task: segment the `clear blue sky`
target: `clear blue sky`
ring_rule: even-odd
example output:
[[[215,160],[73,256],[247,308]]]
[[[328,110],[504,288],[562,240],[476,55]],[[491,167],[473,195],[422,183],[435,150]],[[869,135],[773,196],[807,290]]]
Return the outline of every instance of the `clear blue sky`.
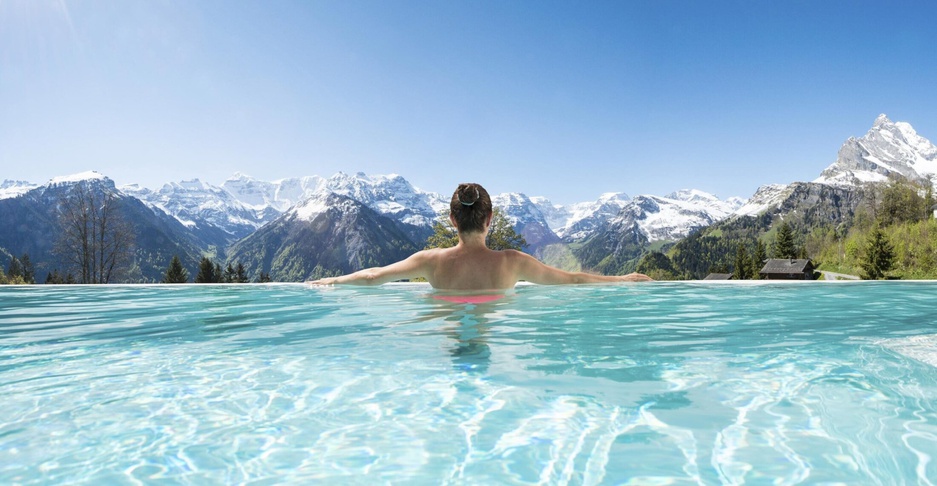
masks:
[[[832,161],[845,138],[864,135],[880,112],[913,125],[921,135],[937,141],[937,2],[807,1],[392,1],[0,0],[0,178],[42,182],[59,175],[97,169],[121,184],[135,182],[154,189],[169,181],[198,178],[218,185],[237,170],[264,179],[363,171],[372,174],[399,173],[421,188],[448,194],[458,182],[479,181],[493,192],[518,191],[564,203],[592,200],[605,191],[662,195],[680,188],[698,188],[721,196],[750,196],[760,184],[814,179]]]

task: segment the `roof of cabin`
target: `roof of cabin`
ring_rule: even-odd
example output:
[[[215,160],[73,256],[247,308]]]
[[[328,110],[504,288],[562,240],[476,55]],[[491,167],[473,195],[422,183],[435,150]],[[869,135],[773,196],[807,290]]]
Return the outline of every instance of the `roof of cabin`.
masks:
[[[807,271],[808,264],[812,269],[812,262],[808,259],[769,259],[759,273],[768,274],[786,274],[803,273]]]

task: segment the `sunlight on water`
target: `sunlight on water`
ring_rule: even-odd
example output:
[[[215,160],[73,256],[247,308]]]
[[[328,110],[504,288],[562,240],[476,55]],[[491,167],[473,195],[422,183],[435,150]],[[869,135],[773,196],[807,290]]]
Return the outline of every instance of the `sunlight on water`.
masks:
[[[196,286],[14,287],[0,289],[0,394],[5,400],[0,420],[0,484],[165,482],[178,483],[295,482],[529,484],[921,483],[937,483],[937,305],[937,284],[891,283],[714,285],[686,283],[550,288],[525,286],[500,301],[475,305],[437,301],[423,285],[394,285],[376,289],[313,289],[295,285]]]

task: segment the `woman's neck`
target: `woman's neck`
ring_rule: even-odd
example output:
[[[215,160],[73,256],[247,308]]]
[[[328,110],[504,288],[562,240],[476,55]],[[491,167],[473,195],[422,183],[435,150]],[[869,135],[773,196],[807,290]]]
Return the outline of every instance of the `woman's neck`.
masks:
[[[486,247],[486,232],[472,232],[470,233],[460,233],[458,234],[460,245],[469,248]]]

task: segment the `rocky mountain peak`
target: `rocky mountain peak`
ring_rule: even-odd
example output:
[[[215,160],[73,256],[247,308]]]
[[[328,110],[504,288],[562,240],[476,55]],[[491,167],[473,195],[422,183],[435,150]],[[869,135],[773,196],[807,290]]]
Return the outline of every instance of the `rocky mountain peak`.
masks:
[[[687,202],[702,203],[713,203],[721,201],[714,195],[700,190],[692,189],[682,189],[664,196],[668,198]]]
[[[877,129],[886,126],[893,125],[892,121],[888,118],[886,114],[882,113],[876,118],[873,124],[873,129]]]
[[[116,189],[115,183],[109,178],[99,172],[92,170],[65,176],[54,177],[49,181],[48,186],[64,186],[80,183],[100,184],[110,189]]]
[[[893,122],[883,114],[876,119],[871,129],[861,138],[850,138],[842,145],[835,162],[822,172],[814,182],[840,186],[856,187],[866,184],[898,179],[927,184],[934,183],[930,180],[937,175],[937,148],[927,139],[918,135],[911,125],[905,122]]]

